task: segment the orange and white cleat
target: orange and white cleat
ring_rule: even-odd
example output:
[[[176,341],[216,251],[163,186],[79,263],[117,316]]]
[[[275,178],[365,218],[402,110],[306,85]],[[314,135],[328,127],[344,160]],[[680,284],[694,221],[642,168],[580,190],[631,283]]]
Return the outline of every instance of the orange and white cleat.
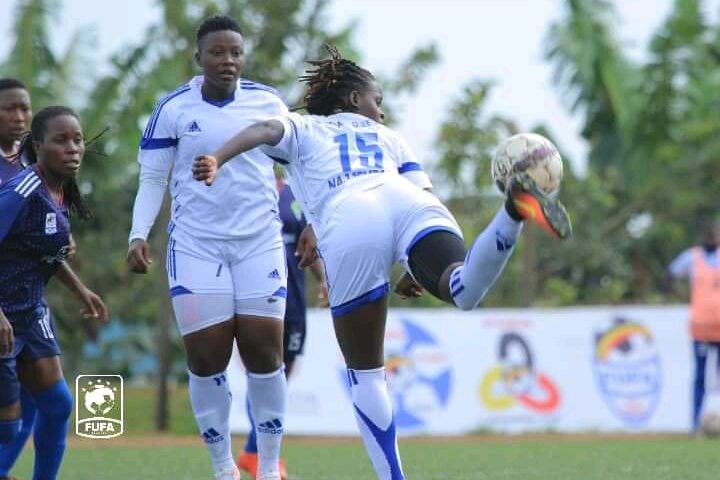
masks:
[[[552,237],[563,239],[569,238],[572,233],[571,221],[565,207],[556,199],[543,193],[528,174],[521,172],[512,178],[508,196],[508,206],[520,217],[537,225]]]
[[[257,453],[242,452],[237,458],[236,462],[238,467],[249,474],[253,480],[257,475],[258,461],[258,457]]]
[[[258,464],[258,453],[241,452],[236,461],[238,467],[249,474],[253,480],[257,478]],[[280,459],[278,467],[278,472],[279,470],[281,480],[287,480],[288,478],[286,464],[284,460]]]
[[[241,475],[236,465],[230,465],[227,469],[220,472],[215,472],[215,480],[241,480]]]

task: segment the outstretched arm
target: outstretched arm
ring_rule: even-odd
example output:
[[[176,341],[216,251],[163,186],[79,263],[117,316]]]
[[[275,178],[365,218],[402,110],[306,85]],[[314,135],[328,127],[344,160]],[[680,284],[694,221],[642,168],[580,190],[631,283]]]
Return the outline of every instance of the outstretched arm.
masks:
[[[284,125],[279,120],[266,120],[255,124],[243,130],[227,142],[215,152],[209,155],[203,155],[196,157],[192,169],[194,178],[199,181],[204,181],[208,185],[212,185],[219,168],[226,162],[238,155],[264,144],[275,145],[282,139],[284,132]]]

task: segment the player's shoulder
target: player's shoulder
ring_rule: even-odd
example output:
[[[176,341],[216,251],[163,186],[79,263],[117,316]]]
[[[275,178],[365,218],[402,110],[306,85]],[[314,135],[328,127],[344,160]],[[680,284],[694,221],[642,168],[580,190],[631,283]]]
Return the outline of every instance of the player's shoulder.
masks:
[[[272,101],[280,102],[285,105],[284,99],[279,91],[275,88],[271,86],[247,79],[243,78],[238,81],[238,87],[241,91],[263,97]]]
[[[0,185],[0,192],[10,194],[20,201],[29,199],[38,192],[40,187],[42,184],[42,180],[35,170],[31,168],[26,168],[16,175]]]
[[[155,112],[165,109],[171,109],[182,102],[188,99],[188,95],[186,95],[194,89],[193,80],[180,85],[170,92],[161,97],[156,104]]]

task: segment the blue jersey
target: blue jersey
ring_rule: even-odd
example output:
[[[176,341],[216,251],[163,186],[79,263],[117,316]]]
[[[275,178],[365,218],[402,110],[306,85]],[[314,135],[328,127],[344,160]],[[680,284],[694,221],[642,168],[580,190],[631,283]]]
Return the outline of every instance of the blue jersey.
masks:
[[[0,154],[0,185],[6,182],[12,178],[20,172],[23,168],[19,160],[13,161],[8,160],[4,155]]]
[[[28,168],[0,186],[0,268],[0,307],[5,314],[29,312],[42,305],[45,285],[67,256],[70,248],[70,227],[67,208],[54,200],[35,168]]]
[[[298,239],[306,224],[299,204],[294,197],[290,188],[286,185],[279,195],[279,211],[282,224],[282,233],[286,254],[288,272],[287,279],[287,288],[288,292],[285,318],[289,321],[304,321],[306,308],[304,271],[298,267],[299,257],[295,256]]]

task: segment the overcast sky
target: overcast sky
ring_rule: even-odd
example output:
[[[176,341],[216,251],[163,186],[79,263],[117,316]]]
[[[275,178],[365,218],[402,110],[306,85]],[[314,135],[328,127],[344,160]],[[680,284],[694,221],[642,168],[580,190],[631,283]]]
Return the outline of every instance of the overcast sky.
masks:
[[[587,150],[578,134],[579,121],[570,114],[562,92],[553,86],[551,67],[543,60],[544,41],[550,24],[563,14],[564,0],[333,0],[331,23],[338,28],[353,19],[360,20],[355,41],[364,55],[364,64],[371,70],[390,73],[418,45],[434,40],[438,45],[442,59],[439,66],[430,72],[416,97],[404,103],[403,116],[398,128],[406,137],[421,159],[432,163],[432,145],[439,125],[449,104],[468,81],[475,77],[495,80],[497,84],[490,102],[491,110],[518,120],[521,128],[527,129],[540,122],[550,125],[562,148],[574,159],[576,168],[583,168]],[[58,45],[62,46],[70,33],[78,27],[90,25],[97,31],[99,53],[104,56],[137,39],[149,24],[159,19],[159,11],[150,0],[100,1],[86,0],[61,0],[65,8],[55,28]],[[618,27],[619,35],[633,58],[642,58],[648,39],[670,11],[673,0],[616,0],[620,23]],[[5,39],[11,30],[12,17],[4,12],[0,19],[0,31]],[[706,10],[716,19],[720,0],[706,0]],[[18,0],[1,0],[8,14],[15,11]],[[7,54],[8,44],[0,44],[0,56]]]

